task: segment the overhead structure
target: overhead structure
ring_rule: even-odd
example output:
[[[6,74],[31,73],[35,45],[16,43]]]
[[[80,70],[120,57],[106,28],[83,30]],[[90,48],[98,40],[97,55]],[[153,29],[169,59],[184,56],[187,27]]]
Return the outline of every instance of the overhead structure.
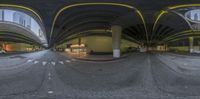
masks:
[[[115,58],[119,58],[121,53],[120,49],[121,41],[122,27],[118,25],[114,25],[111,27],[112,33],[112,38],[113,52],[113,57]]]
[[[167,9],[162,10],[155,20],[152,31],[153,30],[155,34],[158,34],[159,38],[158,37],[157,41],[161,41],[161,43],[166,42],[172,42],[183,39],[188,38],[192,36],[199,36],[200,34],[199,30],[200,28],[200,4],[183,4],[185,5],[180,5],[167,7]],[[156,33],[160,30],[160,31],[162,30],[167,32],[164,33]],[[164,23],[166,25],[168,26],[166,28],[162,28]],[[168,27],[172,27],[171,29]]]
[[[110,31],[111,31],[112,24],[120,24],[123,28],[127,28],[135,24],[141,24],[141,27],[146,31],[140,32],[144,35],[144,40],[145,42],[148,38],[146,28],[146,24],[143,16],[139,10],[134,7],[133,6],[121,3],[100,2],[92,2],[90,3],[77,3],[65,6],[60,10],[58,12],[55,17],[53,21],[53,23],[50,36],[50,44],[51,42],[58,43],[63,42],[68,37],[75,34],[85,31],[85,35],[87,35],[88,31],[95,30],[105,30],[105,32]],[[138,38],[129,37],[129,40],[139,43],[137,42],[141,42],[136,39]],[[127,32],[123,34],[123,37],[128,39],[128,36],[131,34]]]
[[[14,42],[34,44],[40,45],[46,47],[48,46],[47,37],[46,39],[45,29],[43,25],[41,17],[34,11],[29,8],[22,6],[13,5],[7,4],[0,4],[0,35],[1,41],[6,42]]]
[[[2,21],[1,23],[4,27],[0,28],[1,29],[5,28],[6,24],[10,26],[10,22],[17,27],[25,31],[24,32],[12,34],[13,38],[23,35],[32,42],[33,40],[36,43],[42,44],[51,47],[57,44],[63,43],[73,38],[82,36],[93,35],[101,35],[112,36],[112,26],[116,24],[120,25],[122,30],[121,35],[121,39],[126,39],[144,46],[152,46],[161,44],[165,44],[173,42],[187,39],[187,43],[189,37],[194,37],[194,43],[199,36],[200,22],[200,5],[199,1],[195,0],[186,1],[182,0],[180,1],[158,0],[150,0],[146,1],[142,0],[108,0],[104,1],[94,0],[65,0],[67,1],[59,0],[50,1],[42,0],[23,1],[7,0],[1,0],[0,2],[0,16],[2,16],[4,11],[1,10],[7,10],[16,11],[22,13],[29,16],[34,19],[42,33],[42,37],[38,36],[38,32],[34,31],[38,29],[29,29],[30,34],[27,32],[30,25],[21,26],[14,24],[17,20],[10,21],[6,23]],[[7,34],[11,35],[6,29],[0,34],[5,36],[4,32],[8,32]],[[31,24],[27,19],[25,23],[21,22],[21,24]],[[1,20],[5,20],[5,17],[0,17]],[[14,28],[11,32],[16,32]]]

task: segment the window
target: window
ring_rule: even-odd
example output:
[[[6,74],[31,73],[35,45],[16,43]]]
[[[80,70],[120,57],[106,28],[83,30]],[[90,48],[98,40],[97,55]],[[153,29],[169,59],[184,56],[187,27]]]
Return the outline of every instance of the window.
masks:
[[[4,19],[4,10],[0,10],[0,21],[3,21]]]
[[[23,13],[19,12],[14,12],[13,17],[13,22],[15,22],[23,26],[28,28],[29,30],[31,27],[31,17]]]
[[[19,24],[21,26],[26,27],[24,28],[28,29],[42,41],[45,41],[46,40],[43,29],[41,27],[39,23],[31,16],[23,12],[15,10],[5,9],[0,9],[0,21],[5,21],[3,22],[10,23]]]
[[[199,23],[200,23],[200,9],[194,9],[196,10],[191,10],[185,13],[185,17],[192,22]]]

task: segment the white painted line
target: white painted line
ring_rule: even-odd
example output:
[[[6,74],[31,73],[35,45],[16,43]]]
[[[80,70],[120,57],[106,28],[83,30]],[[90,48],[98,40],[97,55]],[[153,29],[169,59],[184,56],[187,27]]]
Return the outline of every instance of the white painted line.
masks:
[[[43,66],[44,66],[48,63],[45,61],[42,62]]]
[[[52,91],[48,91],[49,94],[52,94],[54,92]]]
[[[66,60],[67,64],[68,63],[72,62],[70,60]]]
[[[49,80],[51,80],[51,77],[48,77]]]
[[[56,63],[52,61],[51,64],[55,66],[56,64]]]
[[[63,61],[59,61],[60,64],[64,64],[64,62]]]
[[[186,65],[185,66],[189,64],[185,63],[182,65]]]
[[[51,73],[48,73],[48,76],[51,76]]]
[[[71,59],[72,61],[76,61],[76,59]]]
[[[34,65],[35,64],[39,63],[39,61],[34,61]]]
[[[185,86],[185,88],[188,88],[188,86]]]
[[[27,61],[28,63],[33,61],[34,60],[29,60]]]

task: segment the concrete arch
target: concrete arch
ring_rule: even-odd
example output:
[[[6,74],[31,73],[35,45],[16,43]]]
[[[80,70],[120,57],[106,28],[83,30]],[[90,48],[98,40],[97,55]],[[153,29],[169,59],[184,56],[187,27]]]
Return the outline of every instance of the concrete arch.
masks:
[[[54,27],[58,17],[59,17],[62,12],[66,10],[74,7],[85,6],[99,5],[110,6],[115,6],[124,7],[132,10],[138,14],[138,15],[141,19],[144,25],[144,26],[146,33],[146,38],[148,42],[148,36],[146,23],[142,14],[138,9],[130,5],[120,3],[116,3],[102,2],[96,2],[94,3],[78,3],[66,6],[65,6],[57,12],[53,20],[52,27],[51,26],[50,40],[50,42],[54,31]]]
[[[22,26],[14,22],[14,20],[9,21],[7,20],[2,19],[0,23],[0,30],[3,31],[7,31],[19,33],[24,35],[30,38],[32,38],[37,42],[41,44],[47,44],[46,32],[43,22],[42,17],[36,12],[38,11],[36,11],[31,8],[25,6],[10,4],[0,4],[0,8],[3,12],[4,13],[9,13],[6,11],[15,11],[19,13],[23,13],[28,16],[30,17],[30,19],[31,23],[29,24],[33,23],[31,24],[37,24],[37,26],[39,30],[35,30],[34,27],[33,27],[29,29],[25,28],[25,26]],[[39,36],[40,33],[41,33],[42,36]],[[4,15],[1,16],[5,17]],[[32,21],[33,21],[35,22],[32,23]],[[40,30],[41,32],[39,32]]]
[[[171,12],[177,15],[181,18],[185,20],[189,27],[191,28],[191,24],[190,26],[189,22],[187,22],[185,18],[182,17],[184,16],[182,16],[176,12],[172,11],[173,10],[180,8],[192,7],[197,6],[198,6],[199,8],[200,4],[186,4],[184,5],[179,5],[167,7],[167,9],[165,10],[160,11],[160,12],[157,16],[155,21],[154,22],[152,31],[153,30],[154,31],[160,19],[166,14],[170,12]]]
[[[5,31],[10,31],[8,32],[7,33],[11,32],[9,33],[12,33],[13,32],[21,34],[29,38],[34,38],[32,39],[39,43],[41,43],[39,38],[35,35],[34,36],[32,32],[31,34],[31,31],[26,28],[24,28],[24,27],[17,24],[16,24],[9,22],[0,22],[0,31],[4,32]]]

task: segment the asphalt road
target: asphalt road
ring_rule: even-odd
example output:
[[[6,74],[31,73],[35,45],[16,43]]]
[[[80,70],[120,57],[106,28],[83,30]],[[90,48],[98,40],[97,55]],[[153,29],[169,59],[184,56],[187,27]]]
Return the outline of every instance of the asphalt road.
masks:
[[[197,71],[198,70],[188,69],[191,67],[184,68],[184,70],[180,68],[173,68],[174,66],[181,67],[180,64],[173,63],[164,55],[141,53],[132,53],[129,57],[118,60],[106,62],[95,62],[81,61],[69,58],[58,53],[50,51],[41,51],[39,52],[30,53],[24,54],[18,54],[0,57],[0,99],[200,99],[200,76]],[[193,63],[199,60],[195,60],[191,63]],[[179,59],[180,63],[183,60]],[[180,58],[180,57],[173,56],[173,57]]]

